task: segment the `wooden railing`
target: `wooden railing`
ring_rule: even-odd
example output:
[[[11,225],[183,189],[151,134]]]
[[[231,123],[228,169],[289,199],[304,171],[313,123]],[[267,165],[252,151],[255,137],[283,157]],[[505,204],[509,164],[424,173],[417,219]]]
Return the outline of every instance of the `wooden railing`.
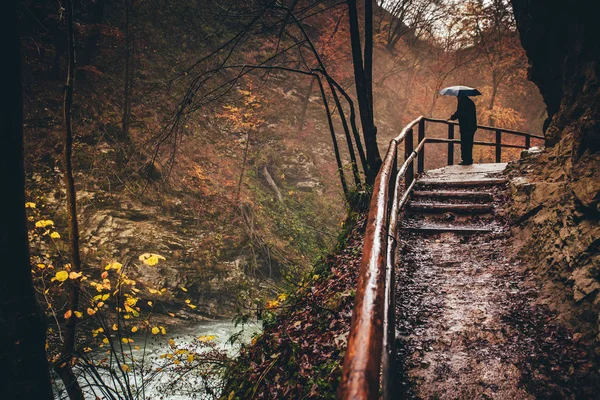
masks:
[[[399,212],[407,201],[416,182],[414,164],[417,158],[417,173],[423,172],[425,164],[425,143],[448,143],[448,164],[453,165],[454,145],[461,142],[454,137],[456,123],[449,121],[421,116],[407,125],[398,136],[391,141],[380,171],[375,181],[370,204],[352,321],[337,399],[376,399],[380,397],[387,400],[395,398],[394,376],[395,372],[395,277],[394,270],[397,239],[396,232]],[[476,146],[496,146],[495,159],[499,163],[502,158],[502,148],[531,148],[531,139],[545,141],[545,137],[511,130],[479,125],[477,129],[495,132],[496,142],[473,142]],[[426,122],[448,125],[448,139],[426,137]],[[502,143],[503,134],[507,134],[525,137],[525,146]],[[398,169],[398,147],[404,142],[404,161]],[[414,147],[414,129],[417,125],[417,145]]]

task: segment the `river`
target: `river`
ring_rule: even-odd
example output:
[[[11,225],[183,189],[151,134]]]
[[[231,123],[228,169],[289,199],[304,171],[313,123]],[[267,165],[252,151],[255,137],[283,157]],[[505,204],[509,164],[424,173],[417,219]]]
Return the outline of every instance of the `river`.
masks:
[[[214,399],[218,394],[210,391],[217,391],[223,378],[213,374],[207,380],[200,372],[205,364],[201,364],[200,360],[212,350],[219,350],[231,357],[237,354],[242,344],[248,344],[254,335],[261,331],[261,321],[253,321],[241,326],[237,326],[229,320],[196,322],[186,326],[176,326],[169,329],[166,335],[132,335],[133,345],[139,346],[139,350],[134,348],[124,351],[127,355],[125,361],[130,369],[125,375],[121,373],[115,361],[112,362],[113,369],[119,372],[111,374],[108,370],[99,369],[96,381],[101,378],[104,383],[100,385],[93,381],[92,373],[81,374],[82,370],[74,370],[80,374],[79,380],[87,398],[111,399],[134,399],[138,400],[163,399],[173,400]],[[61,382],[55,378],[55,399],[68,399]],[[109,357],[106,352],[100,350],[89,353],[94,362]],[[187,363],[187,356],[194,354],[194,361]],[[231,337],[237,337],[233,345],[229,341]],[[182,361],[177,365],[173,362],[178,358]],[[127,386],[133,388],[128,391]]]

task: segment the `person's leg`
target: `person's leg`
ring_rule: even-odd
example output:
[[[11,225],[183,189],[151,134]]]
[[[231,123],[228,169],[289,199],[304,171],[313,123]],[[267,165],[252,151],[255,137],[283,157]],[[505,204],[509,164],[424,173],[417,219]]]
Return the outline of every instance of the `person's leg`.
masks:
[[[473,150],[474,134],[474,132],[467,132],[464,139],[465,145],[462,155],[462,159],[465,164],[472,164],[473,162],[473,158],[472,154]],[[461,144],[463,140],[462,137],[462,132],[461,134]]]
[[[474,133],[465,132],[461,131],[461,143],[460,141],[461,149],[461,165],[472,164],[473,161],[472,158],[473,139]]]

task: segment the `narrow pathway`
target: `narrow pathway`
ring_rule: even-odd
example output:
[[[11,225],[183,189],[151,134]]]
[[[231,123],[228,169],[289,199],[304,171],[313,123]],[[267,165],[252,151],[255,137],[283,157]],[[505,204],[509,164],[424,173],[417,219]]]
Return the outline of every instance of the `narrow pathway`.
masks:
[[[545,398],[544,383],[543,368],[536,371],[532,365],[541,360],[547,364],[554,356],[547,354],[552,350],[538,344],[546,333],[537,329],[547,315],[530,307],[533,290],[526,285],[526,272],[512,258],[510,235],[500,218],[493,211],[506,200],[506,184],[500,175],[506,164],[489,164],[467,167],[453,166],[430,172],[419,181],[415,194],[408,206],[401,226],[397,273],[397,317],[398,379],[401,390],[400,398],[445,399],[521,399]],[[569,393],[558,389],[551,391],[552,395]],[[534,374],[537,385],[530,382]]]

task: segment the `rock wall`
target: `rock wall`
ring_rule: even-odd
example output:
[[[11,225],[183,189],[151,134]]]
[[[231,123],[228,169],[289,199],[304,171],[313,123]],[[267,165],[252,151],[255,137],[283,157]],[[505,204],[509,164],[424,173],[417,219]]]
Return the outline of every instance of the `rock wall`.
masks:
[[[568,135],[573,135],[573,149],[576,160],[588,153],[596,153],[600,151],[600,40],[600,25],[597,20],[600,10],[600,2],[593,0],[576,0],[569,2],[554,0],[512,0],[514,12],[522,43],[530,62],[529,78],[538,86],[547,106],[548,114],[552,121],[547,132],[548,144],[552,146]]]
[[[600,2],[591,0],[575,0],[567,3],[553,0],[512,0],[515,15],[523,46],[527,53],[530,65],[529,77],[539,88],[548,109],[547,150],[539,155],[527,157],[512,166],[514,176],[513,195],[512,217],[517,224],[517,237],[524,243],[521,252],[532,260],[544,288],[542,292],[546,303],[553,307],[578,330],[589,336],[598,334],[600,318],[600,65],[600,26],[597,19],[600,14]],[[596,345],[596,355],[600,355],[600,346]]]

